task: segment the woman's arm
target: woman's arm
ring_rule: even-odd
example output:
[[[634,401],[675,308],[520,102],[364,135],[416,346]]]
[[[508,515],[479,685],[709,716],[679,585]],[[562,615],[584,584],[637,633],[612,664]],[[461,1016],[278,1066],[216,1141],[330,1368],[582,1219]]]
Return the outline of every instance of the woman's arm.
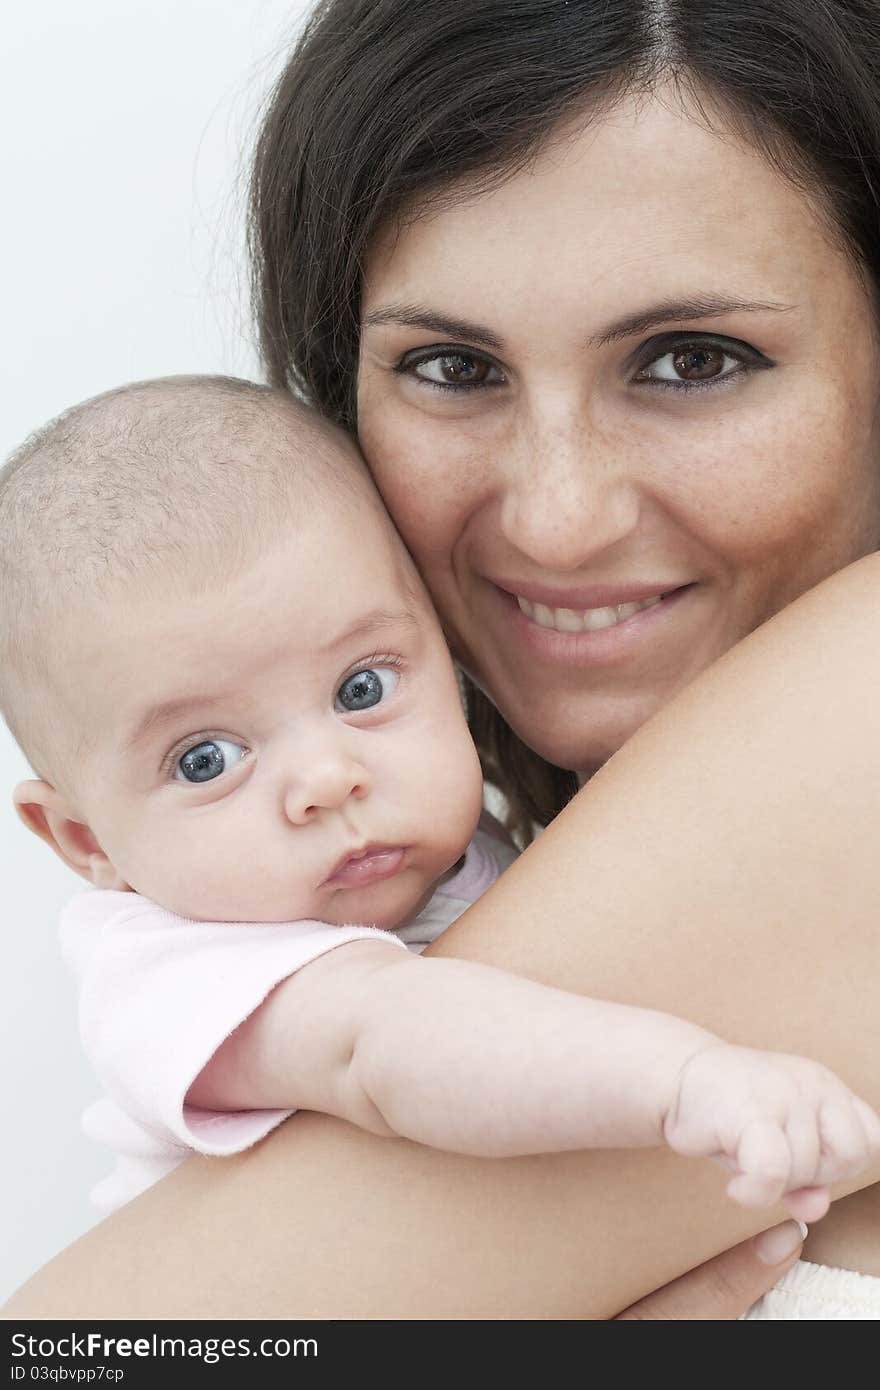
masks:
[[[880,564],[872,557],[825,582],[727,655],[637,735],[479,903],[436,943],[435,953],[483,960],[565,988],[680,1013],[734,1041],[810,1054],[836,1070],[875,1106],[880,1102],[880,931],[880,858],[875,845],[880,807]],[[237,1160],[194,1160],[93,1232],[33,1280],[12,1307],[17,1316],[230,1316],[603,1318],[767,1223],[723,1199],[724,1177],[709,1164],[682,1160],[663,1151],[580,1153],[508,1160],[474,1160],[371,1136],[324,1117],[300,1114],[257,1149]]]

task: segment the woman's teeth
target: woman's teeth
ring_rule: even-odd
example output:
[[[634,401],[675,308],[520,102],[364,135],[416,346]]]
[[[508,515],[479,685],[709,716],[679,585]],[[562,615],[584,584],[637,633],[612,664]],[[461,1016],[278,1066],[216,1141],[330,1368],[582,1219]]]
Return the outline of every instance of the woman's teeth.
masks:
[[[525,616],[538,625],[562,632],[594,631],[619,624],[643,610],[652,607],[661,601],[663,595],[659,594],[642,601],[580,611],[565,608],[553,608],[540,604],[534,604],[522,597],[517,595],[518,606]]]

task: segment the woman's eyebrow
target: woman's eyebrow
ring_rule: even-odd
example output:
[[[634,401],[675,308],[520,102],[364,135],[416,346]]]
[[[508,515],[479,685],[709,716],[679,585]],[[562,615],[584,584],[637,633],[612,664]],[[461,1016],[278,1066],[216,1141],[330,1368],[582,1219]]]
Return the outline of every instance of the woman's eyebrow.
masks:
[[[778,302],[745,300],[725,295],[699,295],[682,300],[667,299],[624,316],[587,340],[587,346],[599,348],[666,323],[701,320],[738,312],[789,312],[798,306]]]
[[[483,325],[449,316],[427,306],[415,304],[397,304],[393,303],[367,313],[363,320],[364,327],[386,324],[394,324],[418,328],[440,333],[451,339],[464,339],[497,351],[503,351],[503,341],[490,329]]]
[[[625,315],[585,341],[590,348],[600,348],[664,324],[707,319],[737,312],[789,312],[798,306],[778,302],[748,300],[726,295],[698,295],[684,299],[667,299]],[[504,352],[504,341],[485,325],[447,315],[428,306],[392,303],[364,314],[363,327],[394,324],[437,332],[451,339],[466,340],[499,352]]]

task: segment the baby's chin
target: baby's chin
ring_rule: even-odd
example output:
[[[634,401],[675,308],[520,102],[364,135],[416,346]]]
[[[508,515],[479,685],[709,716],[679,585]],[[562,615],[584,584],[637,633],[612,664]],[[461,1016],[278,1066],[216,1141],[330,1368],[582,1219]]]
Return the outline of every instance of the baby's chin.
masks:
[[[374,927],[381,930],[390,931],[406,926],[415,918],[432,897],[436,880],[426,881],[424,875],[405,868],[402,873],[389,880],[374,884],[363,890],[341,890],[314,907],[313,918],[338,926],[356,925]]]

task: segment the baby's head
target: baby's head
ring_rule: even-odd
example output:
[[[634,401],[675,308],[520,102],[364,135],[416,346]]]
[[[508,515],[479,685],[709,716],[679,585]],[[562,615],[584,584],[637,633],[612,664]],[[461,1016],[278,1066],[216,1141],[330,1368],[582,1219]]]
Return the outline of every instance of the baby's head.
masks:
[[[184,916],[217,920],[319,919],[395,926],[410,916],[460,856],[480,814],[481,780],[450,659],[427,595],[351,441],[280,391],[222,378],[190,377],[136,383],[77,406],[26,442],[0,474],[0,707],[38,776],[15,789],[23,820],[82,876],[101,888],[133,889]]]

